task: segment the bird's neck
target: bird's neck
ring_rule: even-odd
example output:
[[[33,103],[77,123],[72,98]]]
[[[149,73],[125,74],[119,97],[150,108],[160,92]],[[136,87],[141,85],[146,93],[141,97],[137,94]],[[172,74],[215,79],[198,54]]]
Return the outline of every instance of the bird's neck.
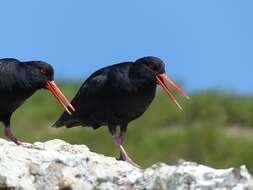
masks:
[[[21,90],[22,90],[26,93],[31,94],[29,93],[33,93],[40,88],[39,87],[35,82],[34,83],[31,77],[32,75],[29,70],[28,71],[25,67],[21,67],[19,70],[18,74],[17,72],[15,77],[16,79],[15,88]]]
[[[155,80],[155,75],[148,70],[146,68],[139,64],[133,63],[129,71],[129,77],[131,81],[132,84],[137,87],[146,89],[147,88],[155,88],[156,85]]]

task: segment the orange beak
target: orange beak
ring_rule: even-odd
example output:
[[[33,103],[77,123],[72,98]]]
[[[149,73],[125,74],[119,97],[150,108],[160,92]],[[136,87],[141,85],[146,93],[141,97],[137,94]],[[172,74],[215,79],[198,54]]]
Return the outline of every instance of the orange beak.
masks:
[[[177,105],[178,108],[182,110],[182,108],[176,99],[175,95],[171,92],[169,88],[167,87],[165,82],[166,82],[173,88],[178,92],[188,99],[190,99],[189,95],[188,95],[182,90],[170,79],[169,78],[166,74],[160,74],[156,76],[156,83],[160,85],[161,85],[161,86],[169,96],[173,102]]]
[[[58,101],[62,107],[66,110],[69,115],[73,114],[70,112],[72,111],[73,111],[74,113],[75,109],[70,103],[68,100],[60,90],[54,81],[47,81],[46,83],[46,87],[53,95]],[[70,111],[69,108],[72,110]]]

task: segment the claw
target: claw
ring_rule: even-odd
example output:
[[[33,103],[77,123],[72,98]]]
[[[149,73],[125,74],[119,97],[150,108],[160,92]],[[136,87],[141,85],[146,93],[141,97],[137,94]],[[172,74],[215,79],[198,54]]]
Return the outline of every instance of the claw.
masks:
[[[21,145],[23,143],[17,139],[13,134],[10,128],[8,127],[6,128],[5,129],[5,135],[8,139],[12,141],[17,145]]]

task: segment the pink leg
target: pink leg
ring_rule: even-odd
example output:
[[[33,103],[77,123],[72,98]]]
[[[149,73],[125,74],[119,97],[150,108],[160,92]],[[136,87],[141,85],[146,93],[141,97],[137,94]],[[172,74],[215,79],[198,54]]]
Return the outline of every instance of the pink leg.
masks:
[[[120,151],[120,157],[119,159],[127,162],[131,164],[136,167],[139,167],[140,169],[140,166],[134,162],[132,160],[127,154],[122,144],[123,144],[124,137],[124,133],[120,133],[117,137],[117,135],[113,135],[113,138],[115,142],[119,147]]]
[[[17,139],[13,134],[10,128],[11,127],[6,127],[4,133],[5,131],[5,136],[12,141],[17,145],[21,145],[21,142],[18,140]]]

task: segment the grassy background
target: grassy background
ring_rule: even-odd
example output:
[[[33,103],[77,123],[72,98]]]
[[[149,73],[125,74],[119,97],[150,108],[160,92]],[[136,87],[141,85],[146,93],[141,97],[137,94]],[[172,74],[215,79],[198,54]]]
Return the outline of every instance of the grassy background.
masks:
[[[138,163],[143,166],[148,166],[154,163],[162,161],[171,164],[176,163],[178,159],[183,159],[221,168],[238,166],[245,163],[252,173],[253,171],[253,133],[251,128],[253,125],[253,97],[245,97],[225,93],[218,91],[204,91],[191,94],[191,101],[178,98],[184,108],[184,112],[177,110],[164,93],[157,93],[156,97],[149,109],[143,116],[129,124],[125,146],[130,156]],[[17,137],[21,140],[26,142],[43,141],[56,138],[62,139],[74,144],[86,144],[93,151],[110,156],[118,156],[118,151],[112,140],[107,128],[103,127],[95,131],[90,128],[83,128],[79,127],[70,129],[63,128],[57,129],[50,127],[59,116],[62,110],[54,98],[46,90],[41,90],[32,97],[20,108],[13,114],[12,123],[12,128]],[[62,83],[60,86],[65,95],[71,99],[75,94],[81,84],[66,84]]]

